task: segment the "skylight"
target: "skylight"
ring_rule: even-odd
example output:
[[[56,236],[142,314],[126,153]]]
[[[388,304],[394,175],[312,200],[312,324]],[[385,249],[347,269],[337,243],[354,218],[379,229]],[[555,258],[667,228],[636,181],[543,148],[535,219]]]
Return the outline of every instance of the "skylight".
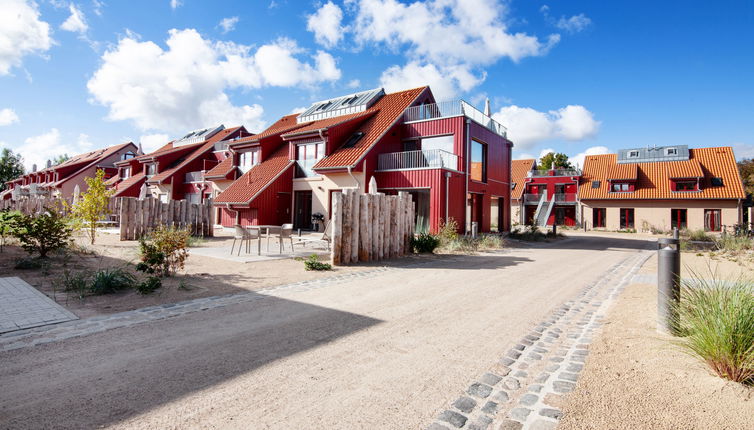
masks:
[[[297,123],[302,123],[340,116],[365,111],[370,107],[386,93],[381,88],[371,90],[335,98],[314,103],[305,111],[297,117]]]
[[[359,131],[360,132],[355,132],[345,143],[342,148],[350,148],[355,146],[357,142],[361,140],[362,137],[363,139],[364,133]]]

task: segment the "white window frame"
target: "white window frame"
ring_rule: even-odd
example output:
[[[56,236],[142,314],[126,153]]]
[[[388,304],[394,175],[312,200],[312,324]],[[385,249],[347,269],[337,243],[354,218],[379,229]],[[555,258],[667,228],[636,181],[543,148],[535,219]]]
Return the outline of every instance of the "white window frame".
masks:
[[[240,152],[239,155],[239,166],[238,166],[242,173],[245,173],[260,162],[260,154],[261,152],[259,148],[256,148],[249,151]]]
[[[628,152],[628,158],[639,158],[641,152],[634,150]]]

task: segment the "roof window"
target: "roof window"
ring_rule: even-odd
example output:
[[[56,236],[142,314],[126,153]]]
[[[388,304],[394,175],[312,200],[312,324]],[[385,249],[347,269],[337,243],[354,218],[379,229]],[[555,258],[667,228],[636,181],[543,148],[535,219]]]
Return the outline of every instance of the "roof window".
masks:
[[[593,189],[599,189],[601,184],[599,180],[593,180],[591,184]]]
[[[640,154],[638,150],[631,150],[633,151],[629,151],[628,156],[630,158],[638,158]]]
[[[364,134],[365,133],[358,131],[360,132],[355,132],[345,143],[342,148],[350,148],[355,146],[357,142],[361,140],[363,138]]]
[[[665,155],[668,156],[673,155],[677,155],[678,153],[678,149],[676,148],[666,148],[665,151]]]
[[[722,177],[715,177],[711,178],[711,186],[716,187],[720,187],[724,186],[723,179]]]
[[[515,189],[516,185],[516,183],[514,182],[512,183],[511,184],[511,189]]]

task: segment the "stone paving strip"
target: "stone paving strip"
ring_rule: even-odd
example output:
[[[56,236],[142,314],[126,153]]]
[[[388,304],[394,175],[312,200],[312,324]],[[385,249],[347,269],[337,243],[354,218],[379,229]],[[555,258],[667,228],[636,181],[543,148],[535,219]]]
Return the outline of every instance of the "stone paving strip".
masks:
[[[401,271],[437,262],[430,260],[413,263],[400,267],[382,267],[323,278],[280,285],[254,291],[201,298],[180,302],[147,307],[135,310],[84,319],[0,334],[0,351],[6,351],[84,336],[116,328],[125,327],[178,316],[189,313],[208,310],[240,303],[250,302],[285,293],[307,291],[358,279],[377,276],[388,271]],[[451,262],[457,259],[450,256],[443,263]],[[38,294],[53,302],[34,288],[30,287]],[[66,310],[73,318],[77,317]]]
[[[611,303],[632,280],[645,261],[652,255],[652,251],[641,251],[616,264],[607,271],[600,280],[586,287],[571,301],[565,303],[508,350],[503,357],[486,372],[480,376],[429,425],[428,430],[469,429],[485,429],[516,430],[521,429],[542,430],[555,429],[562,415],[561,408],[564,403],[564,396],[573,390],[585,362],[594,333],[599,327]]]
[[[18,277],[2,277],[0,281],[0,333],[15,332],[19,330],[79,319],[73,314]]]

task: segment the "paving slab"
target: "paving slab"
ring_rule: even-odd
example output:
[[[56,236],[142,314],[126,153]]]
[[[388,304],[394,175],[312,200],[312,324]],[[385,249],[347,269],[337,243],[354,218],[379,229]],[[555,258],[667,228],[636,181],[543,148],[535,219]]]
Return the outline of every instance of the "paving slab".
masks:
[[[0,333],[6,333],[24,329],[59,323],[78,319],[75,315],[18,277],[2,277],[0,281]]]

